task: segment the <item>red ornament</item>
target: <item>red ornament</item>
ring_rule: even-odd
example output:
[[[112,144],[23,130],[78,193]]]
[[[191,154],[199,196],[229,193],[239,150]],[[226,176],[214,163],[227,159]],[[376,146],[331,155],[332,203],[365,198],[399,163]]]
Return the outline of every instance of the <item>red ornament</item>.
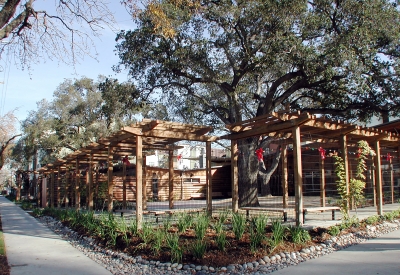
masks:
[[[390,161],[391,157],[390,153],[387,153],[386,160],[389,161]]]
[[[261,148],[257,149],[255,152],[257,155],[258,161],[262,161],[263,160],[263,156],[264,150]]]
[[[177,161],[180,161],[182,158],[182,154],[179,154],[177,157]]]
[[[321,147],[319,147],[318,150],[320,154],[322,160],[324,160],[326,156],[325,157],[326,151],[326,150]]]
[[[130,164],[129,159],[128,161],[128,156],[125,156],[122,160],[123,163],[127,166],[131,165]]]
[[[358,148],[357,153],[357,158],[360,158],[362,151],[362,149],[360,148]]]

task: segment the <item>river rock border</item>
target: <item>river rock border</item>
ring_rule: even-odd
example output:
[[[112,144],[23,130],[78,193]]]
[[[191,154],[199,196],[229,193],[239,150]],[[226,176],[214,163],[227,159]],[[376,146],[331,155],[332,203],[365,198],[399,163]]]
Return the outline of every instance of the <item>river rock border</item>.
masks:
[[[197,266],[193,264],[162,263],[158,261],[148,261],[139,256],[134,257],[98,246],[95,240],[89,237],[85,237],[65,226],[59,221],[51,217],[46,216],[38,218],[40,222],[67,241],[74,247],[115,275],[136,274],[194,274],[198,275],[215,274],[250,274],[257,275],[268,274],[274,271],[279,270],[292,265],[297,265],[303,262],[343,249],[396,230],[400,228],[400,220],[395,220],[392,222],[384,222],[375,226],[367,225],[365,231],[361,231],[345,234],[337,237],[333,237],[323,243],[305,248],[298,252],[284,253],[284,252],[270,256],[265,256],[257,261],[240,264],[234,264],[224,267],[216,268],[209,266]]]

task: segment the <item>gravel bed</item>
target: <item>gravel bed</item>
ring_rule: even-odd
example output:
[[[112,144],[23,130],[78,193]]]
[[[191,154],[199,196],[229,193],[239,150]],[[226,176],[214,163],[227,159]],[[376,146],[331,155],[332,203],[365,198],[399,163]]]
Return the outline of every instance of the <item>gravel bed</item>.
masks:
[[[270,256],[265,256],[256,261],[242,264],[234,264],[223,267],[216,268],[209,266],[198,266],[191,264],[164,263],[157,261],[148,261],[139,256],[134,257],[98,246],[93,238],[84,237],[65,226],[60,222],[48,216],[39,218],[41,222],[91,259],[103,266],[113,274],[117,275],[134,274],[194,274],[198,275],[213,274],[249,274],[258,275],[267,274],[282,269],[291,265],[296,265],[309,260],[320,257],[325,255],[380,236],[400,228],[400,221],[387,222],[374,226],[367,226],[365,231],[361,231],[354,233],[350,233],[337,237],[333,237],[323,243],[305,248],[297,252],[285,253],[281,253]]]

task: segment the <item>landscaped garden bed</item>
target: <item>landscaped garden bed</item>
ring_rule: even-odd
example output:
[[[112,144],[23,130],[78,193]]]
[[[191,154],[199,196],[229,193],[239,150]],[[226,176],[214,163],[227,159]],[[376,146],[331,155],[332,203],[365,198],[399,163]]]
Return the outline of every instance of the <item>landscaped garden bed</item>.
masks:
[[[307,231],[298,227],[287,227],[278,220],[267,220],[265,216],[256,216],[247,221],[244,215],[227,212],[222,212],[216,217],[211,218],[203,214],[182,214],[172,219],[165,219],[161,226],[144,222],[142,230],[137,230],[135,220],[130,221],[105,213],[97,216],[92,212],[78,212],[71,210],[46,209],[42,211],[36,210],[33,214],[52,216],[61,221],[63,225],[74,230],[76,234],[83,236],[95,250],[114,255],[121,255],[125,258],[134,259],[138,258],[145,263],[176,263],[175,268],[206,266],[216,270],[236,265],[243,267],[243,264],[256,265],[264,262],[281,260],[286,257],[287,265],[290,261],[294,263],[331,252],[336,249],[340,249],[374,236],[371,229],[380,224],[392,221],[399,217],[400,210],[380,216],[373,216],[363,221],[353,217],[336,226],[328,228],[317,228]]]

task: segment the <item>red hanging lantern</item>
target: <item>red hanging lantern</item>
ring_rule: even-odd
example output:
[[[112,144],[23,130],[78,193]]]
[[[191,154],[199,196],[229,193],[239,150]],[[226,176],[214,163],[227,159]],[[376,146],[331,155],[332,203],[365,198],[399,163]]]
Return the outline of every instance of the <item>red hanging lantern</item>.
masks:
[[[387,153],[386,158],[387,161],[390,161],[391,157],[390,153]]]
[[[257,155],[258,161],[262,161],[263,160],[263,156],[264,150],[261,148],[257,149],[255,152]]]
[[[318,150],[320,154],[321,159],[324,160],[326,156],[325,153],[326,155],[326,150],[321,147],[319,147]]]
[[[179,154],[177,157],[177,161],[179,162],[182,158],[182,154]]]
[[[126,157],[123,157],[122,162],[127,166],[131,165],[130,164],[129,159],[128,161],[128,156],[124,156]]]

